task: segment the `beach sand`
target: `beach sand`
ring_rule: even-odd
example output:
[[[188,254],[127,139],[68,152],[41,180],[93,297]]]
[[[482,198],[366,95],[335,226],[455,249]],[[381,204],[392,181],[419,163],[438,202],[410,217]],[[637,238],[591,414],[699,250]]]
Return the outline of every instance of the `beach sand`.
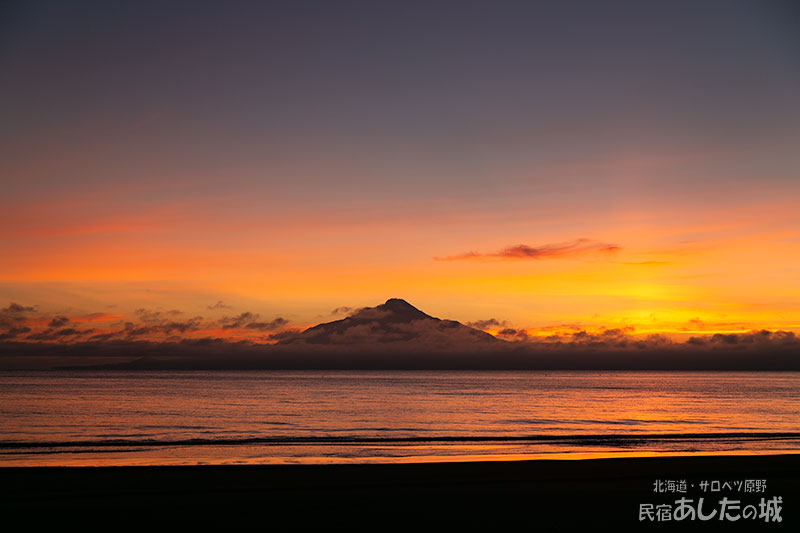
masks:
[[[774,455],[770,456],[699,456],[408,464],[127,467],[41,467],[0,469],[0,511],[6,520],[28,526],[103,525],[116,529],[120,524],[235,527],[244,526],[264,531],[273,530],[344,528],[380,531],[402,528],[451,530],[466,527],[493,530],[583,530],[628,525],[638,528],[720,530],[760,529],[800,531],[800,455]],[[639,519],[640,504],[672,504],[681,497],[705,500],[704,513],[718,510],[713,520],[659,522]],[[780,495],[782,522],[759,519],[719,520],[719,499],[739,500],[742,508]],[[766,480],[766,492],[745,493],[745,481]],[[687,480],[687,493],[670,492],[668,481]],[[659,479],[666,492],[653,492]],[[720,492],[712,491],[714,481],[720,481]],[[710,483],[705,492],[699,486],[704,480]]]

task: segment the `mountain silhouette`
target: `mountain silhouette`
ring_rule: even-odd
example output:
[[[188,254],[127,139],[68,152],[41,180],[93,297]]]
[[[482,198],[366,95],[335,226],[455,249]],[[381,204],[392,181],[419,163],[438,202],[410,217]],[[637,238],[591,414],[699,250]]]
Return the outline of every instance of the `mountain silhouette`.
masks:
[[[444,320],[428,315],[402,299],[392,298],[375,307],[362,308],[346,318],[314,326],[290,338],[282,340],[277,344],[286,345],[356,345],[417,344],[428,347],[451,347],[461,345],[497,345],[506,343],[487,333],[464,325],[456,321]]]

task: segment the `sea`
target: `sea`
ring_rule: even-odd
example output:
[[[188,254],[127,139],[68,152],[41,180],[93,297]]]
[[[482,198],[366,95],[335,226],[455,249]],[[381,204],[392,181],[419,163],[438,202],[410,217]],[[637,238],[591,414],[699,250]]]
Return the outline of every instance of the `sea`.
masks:
[[[0,371],[0,466],[383,463],[682,455],[800,453],[800,372],[747,372],[445,371]]]

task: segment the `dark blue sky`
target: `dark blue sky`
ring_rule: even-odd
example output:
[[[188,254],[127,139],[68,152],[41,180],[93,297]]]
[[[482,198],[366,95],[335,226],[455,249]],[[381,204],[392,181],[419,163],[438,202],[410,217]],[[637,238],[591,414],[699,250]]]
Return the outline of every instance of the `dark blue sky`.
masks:
[[[795,105],[800,83],[800,20],[789,2],[719,2],[25,2],[5,7],[0,45],[3,160],[24,167],[25,159],[68,148],[80,152],[80,145],[106,143],[114,162],[145,165],[143,172],[175,168],[223,171],[242,162],[295,164],[309,154],[326,159],[376,159],[374,165],[408,169],[406,179],[446,187],[483,181],[474,166],[490,169],[501,160],[531,165],[569,158],[601,158],[607,153],[707,145],[735,147],[758,138],[796,136],[800,106]],[[87,184],[106,179],[132,179],[134,174],[74,164],[63,177],[31,176],[37,186],[65,178]],[[380,178],[342,167],[354,186]]]

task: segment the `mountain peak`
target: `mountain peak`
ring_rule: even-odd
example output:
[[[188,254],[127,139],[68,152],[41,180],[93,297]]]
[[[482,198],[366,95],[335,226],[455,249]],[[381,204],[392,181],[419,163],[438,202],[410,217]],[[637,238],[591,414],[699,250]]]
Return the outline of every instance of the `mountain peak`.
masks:
[[[279,344],[358,345],[365,347],[380,347],[384,349],[391,345],[402,345],[409,349],[409,343],[414,344],[413,349],[451,349],[455,344],[467,349],[474,349],[477,343],[503,343],[493,336],[451,320],[441,320],[427,314],[400,298],[390,298],[385,303],[372,307],[362,308],[346,318],[313,326],[295,337],[280,341]]]
[[[365,308],[361,312],[368,315],[375,311],[387,314],[386,318],[394,321],[402,321],[404,322],[416,320],[437,320],[421,311],[403,299],[395,298],[390,298],[383,304],[378,305],[376,308]],[[362,313],[358,313],[353,317],[357,317]]]
[[[417,308],[413,306],[403,299],[397,298],[390,298],[383,304],[378,305],[377,307],[382,309],[396,311],[414,311],[421,312]]]

